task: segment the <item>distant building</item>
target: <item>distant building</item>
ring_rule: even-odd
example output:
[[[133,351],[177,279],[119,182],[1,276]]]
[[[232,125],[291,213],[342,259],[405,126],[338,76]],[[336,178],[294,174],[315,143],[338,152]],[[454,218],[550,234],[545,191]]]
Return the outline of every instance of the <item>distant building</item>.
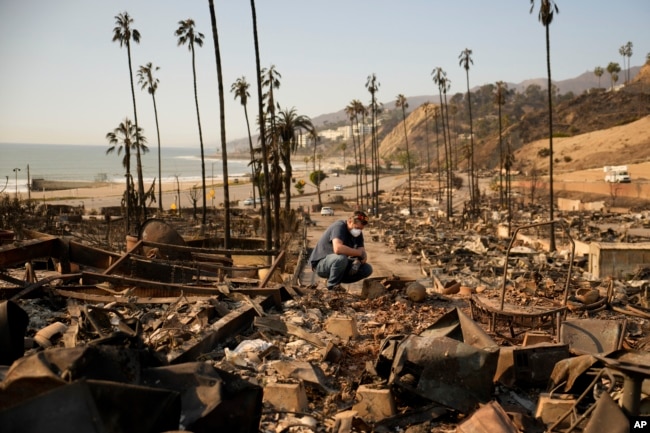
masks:
[[[329,140],[336,141],[347,140],[351,138],[353,134],[357,136],[362,134],[370,136],[372,129],[371,125],[367,124],[363,125],[359,125],[359,128],[355,123],[354,127],[348,125],[342,126],[334,129],[330,129],[319,131],[319,135]]]
[[[350,126],[344,126],[334,129],[330,129],[324,130],[319,132],[319,135],[326,139],[335,141],[338,140],[344,140],[350,137]]]

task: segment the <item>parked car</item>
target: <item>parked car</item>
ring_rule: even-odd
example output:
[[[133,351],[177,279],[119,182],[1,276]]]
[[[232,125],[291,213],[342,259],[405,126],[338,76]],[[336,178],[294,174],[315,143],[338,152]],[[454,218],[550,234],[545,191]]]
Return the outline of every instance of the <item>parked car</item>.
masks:
[[[321,215],[326,216],[333,216],[334,214],[334,210],[330,207],[323,207],[321,210]]]
[[[244,206],[251,206],[255,203],[254,202],[253,198],[249,197],[242,202]],[[254,199],[257,204],[261,204],[263,201],[263,199],[258,197],[258,198]]]
[[[334,186],[334,191],[342,191],[343,189],[343,185],[338,184]]]

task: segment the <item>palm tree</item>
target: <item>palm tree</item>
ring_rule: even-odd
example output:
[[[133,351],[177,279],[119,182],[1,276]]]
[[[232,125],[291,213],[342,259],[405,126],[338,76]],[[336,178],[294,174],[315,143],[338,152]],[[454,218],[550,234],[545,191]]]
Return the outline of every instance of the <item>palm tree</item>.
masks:
[[[272,236],[272,227],[270,207],[270,182],[268,166],[268,151],[266,143],[266,138],[263,103],[262,78],[257,27],[255,0],[250,0],[253,25],[253,30],[256,64],[256,78],[258,93],[258,115],[259,139],[261,144],[264,181],[265,200],[263,205],[266,234],[265,239],[265,246],[267,250],[271,250]],[[267,256],[267,263],[270,264],[271,260],[270,256]]]
[[[213,0],[209,0],[209,5],[211,21],[211,26],[215,50],[215,55],[217,72],[220,115],[220,132],[222,163],[223,183],[224,205],[224,249],[230,249],[231,239],[231,227],[229,186],[227,147],[226,136],[225,111],[224,93],[222,66],[215,11]],[[204,225],[205,223],[205,214],[204,216]]]
[[[598,88],[600,88],[601,87],[600,82],[600,80],[603,74],[604,74],[604,70],[602,67],[598,66],[594,69],[594,74],[598,79]]]
[[[346,158],[345,153],[347,149],[347,144],[346,142],[342,142],[339,146],[339,149],[342,151],[343,155],[343,165],[345,171],[346,163]]]
[[[273,89],[279,89],[281,75],[272,64],[270,68],[264,68],[261,73],[263,79],[261,85],[269,90],[264,95],[266,110],[266,117],[269,121],[271,145],[270,147],[271,151],[269,157],[272,165],[271,176],[271,188],[273,192],[274,214],[274,235],[273,242],[276,249],[280,249],[280,194],[282,189],[281,180],[280,154],[275,122],[276,121],[275,110],[276,106]]]
[[[453,215],[453,196],[452,192],[454,175],[453,174],[454,165],[452,160],[453,154],[453,150],[451,130],[451,124],[449,118],[449,105],[447,99],[447,94],[451,87],[451,80],[445,76],[442,89],[444,100],[441,104],[443,121],[443,129],[446,129],[446,133],[448,144],[448,158],[447,183],[448,187],[447,192],[448,214],[451,218]]]
[[[358,206],[360,205],[359,198],[360,200],[359,188],[360,184],[358,174],[357,144],[356,142],[360,139],[359,135],[358,122],[358,118],[355,106],[355,101],[353,101],[345,107],[344,111],[350,121],[352,140],[354,160],[355,172],[355,182],[356,204]],[[356,125],[356,134],[355,131],[355,123]],[[355,136],[357,137],[355,140]]]
[[[625,50],[627,58],[627,81],[629,84],[630,78],[630,63],[631,57],[633,54],[633,45],[631,41],[628,41],[625,46],[626,50]]]
[[[314,161],[318,160],[318,170],[314,169],[314,171],[310,174],[309,179],[315,186],[316,184],[319,206],[322,207],[322,203],[320,185],[328,176],[321,170],[321,164],[323,155],[319,153],[319,154],[315,156]],[[314,166],[315,168],[315,163]]]
[[[496,84],[494,99],[498,107],[499,140],[499,158],[500,162],[499,169],[499,189],[500,207],[504,208],[504,193],[503,176],[505,157],[503,149],[502,132],[502,107],[505,103],[507,84],[502,81],[498,81]]]
[[[554,217],[553,178],[553,128],[552,105],[552,86],[551,73],[550,50],[550,34],[549,29],[554,17],[556,13],[559,13],[559,9],[553,0],[540,0],[540,7],[538,15],[538,19],[545,28],[546,51],[547,69],[547,87],[548,97],[549,119],[549,196],[550,210],[549,221],[553,221]],[[549,249],[552,253],[556,249],[555,238],[555,231],[552,223],[550,226],[550,236]],[[530,13],[534,11],[535,0],[530,0],[531,6]]]
[[[437,167],[438,189],[438,194],[437,198],[439,204],[442,199],[442,194],[441,187],[442,189],[441,168],[440,153],[439,130],[439,124],[438,120],[440,117],[440,106],[434,106],[433,111],[433,116],[435,120],[436,140],[436,149]]]
[[[446,187],[447,215],[448,221],[452,215],[451,190],[451,141],[448,132],[448,128],[445,127],[446,123],[448,126],[448,117],[445,121],[445,102],[443,102],[443,94],[444,92],[446,102],[446,94],[448,87],[448,79],[444,70],[437,66],[432,72],[433,81],[438,86],[440,102],[440,116],[443,135],[443,142],[445,150]]]
[[[139,67],[138,74],[138,84],[140,84],[142,90],[147,90],[152,97],[155,118],[158,147],[158,192],[159,212],[163,213],[162,190],[161,163],[161,146],[157,108],[155,94],[157,90],[159,82],[159,78],[154,78],[153,72],[159,70],[159,66],[154,68],[153,64],[150,62],[145,65]]]
[[[234,82],[231,86],[231,91],[234,95],[234,99],[239,99],[244,111],[247,128],[251,161],[251,179],[255,179],[259,169],[255,163],[254,151],[247,108],[247,101],[250,96],[249,89],[250,86],[243,75]],[[255,207],[255,189],[253,186],[253,207]]]
[[[370,105],[372,120],[371,160],[374,175],[373,179],[373,195],[372,206],[373,214],[377,215],[379,211],[378,207],[379,175],[379,158],[378,154],[377,125],[377,116],[378,110],[376,97],[380,84],[377,80],[376,74],[373,73],[367,77],[366,87],[371,95],[371,105]]]
[[[429,130],[429,126],[428,122],[429,120],[429,116],[433,109],[433,105],[428,101],[423,104],[425,113],[425,129],[426,143],[427,165],[427,173],[431,173],[430,154],[430,145]]]
[[[360,130],[360,135],[357,140],[358,156],[357,173],[358,171],[359,199],[358,198],[359,205],[363,206],[364,199],[363,190],[363,177],[367,169],[367,162],[365,157],[366,153],[366,147],[365,134],[367,121],[366,121],[368,114],[368,110],[360,100],[356,99],[352,101],[352,103],[356,115],[357,129]],[[364,153],[364,159],[362,163],[362,148]],[[367,182],[366,183],[366,194],[368,189]],[[365,208],[367,209],[367,199]]]
[[[312,173],[314,176],[310,175],[310,179],[317,189],[318,203],[322,208],[322,201],[321,197],[320,184],[323,179],[322,174],[320,170],[320,162],[322,158],[322,155],[316,153],[317,148],[317,144],[319,140],[318,134],[315,128],[308,131],[307,138],[308,140],[312,140],[313,144],[313,154],[312,158],[313,164],[313,169]],[[316,169],[316,163],[317,159],[319,161],[318,172]]]
[[[615,84],[618,80],[618,74],[621,70],[621,68],[619,64],[615,62],[610,62],[607,67],[606,69],[609,74],[610,74],[611,90],[613,90]]]
[[[632,50],[633,44],[629,40],[627,43],[619,48],[619,53],[623,58],[623,68],[625,68],[626,62],[626,56],[627,58],[627,65],[625,79],[625,84],[629,83],[630,77],[630,65],[629,60],[632,55]]]
[[[469,78],[469,72],[470,64],[473,64],[472,56],[472,50],[466,48],[461,53],[459,57],[461,66],[465,69],[466,73],[467,91],[468,106],[470,129],[470,135],[469,166],[469,181],[470,203],[472,211],[475,212],[478,206],[476,194],[475,176],[474,157],[474,141],[471,97]]]
[[[515,161],[514,156],[511,151],[511,141],[509,137],[506,141],[506,151],[505,160],[503,166],[505,170],[506,182],[506,189],[505,193],[506,201],[507,216],[508,226],[508,235],[512,234],[511,233],[512,211],[512,176],[511,171],[513,164]]]
[[[619,48],[619,53],[622,57],[623,59],[623,68],[625,68],[626,62],[626,49],[625,45],[624,45]],[[625,75],[625,85],[627,82],[627,75]]]
[[[142,134],[142,129],[138,129],[130,119],[126,118],[114,130],[107,133],[106,138],[109,143],[109,147],[106,151],[107,155],[116,151],[118,155],[124,154],[122,161],[122,165],[125,169],[126,188],[124,196],[126,215],[129,216],[129,209],[136,205],[141,201],[145,201],[144,197],[138,197],[132,193],[132,178],[130,172],[130,166],[131,150],[135,150],[139,152],[145,153],[149,150],[146,145],[146,139]],[[128,218],[126,218],[126,233],[128,234],[130,230],[130,224]]]
[[[200,47],[203,45],[204,35],[195,31],[195,23],[193,19],[189,18],[178,22],[179,26],[174,35],[178,37],[178,46],[187,44],[189,50],[191,54],[193,78],[194,93],[196,110],[200,144],[201,160],[202,186],[202,224],[206,224],[206,188],[205,171],[204,148],[203,142],[198,99],[195,59],[195,45]]]
[[[297,150],[298,144],[296,137],[296,133],[301,130],[310,131],[313,127],[310,117],[302,115],[298,115],[295,108],[285,109],[279,111],[276,122],[276,126],[279,140],[280,157],[284,166],[285,171],[284,178],[285,204],[285,210],[289,212],[291,200],[291,189],[292,173],[291,156]]]
[[[133,20],[126,11],[115,16],[115,26],[113,30],[113,42],[118,41],[121,47],[126,46],[128,59],[129,73],[135,124],[136,134],[140,132],[138,125],[138,121],[133,76],[131,56],[131,40],[138,44],[140,40],[140,32],[136,29],[132,29]],[[144,187],[142,171],[141,156],[139,150],[139,146],[136,146],[137,151],[136,155],[138,183],[138,193],[143,202],[138,204],[137,209],[142,211],[142,218],[138,218],[138,226],[146,217],[146,205],[144,201]],[[128,220],[130,215],[127,210],[126,218]],[[130,167],[127,167],[128,172],[127,175],[130,175]],[[129,229],[129,222],[127,221],[127,229]],[[128,153],[130,149],[124,150]],[[137,134],[135,139],[138,140]]]
[[[135,149],[136,143],[136,128],[133,122],[128,117],[115,128],[106,134],[106,138],[109,142],[109,147],[106,151],[107,156],[108,155],[116,151],[119,157],[124,151],[124,155],[122,159],[122,166],[126,169],[129,165],[130,151]]]
[[[408,186],[409,208],[409,215],[413,215],[412,204],[411,177],[411,161],[408,142],[408,138],[406,124],[406,120],[405,111],[408,107],[407,98],[402,94],[398,94],[395,105],[397,109],[401,108],[402,113],[406,148],[406,160],[408,175]]]

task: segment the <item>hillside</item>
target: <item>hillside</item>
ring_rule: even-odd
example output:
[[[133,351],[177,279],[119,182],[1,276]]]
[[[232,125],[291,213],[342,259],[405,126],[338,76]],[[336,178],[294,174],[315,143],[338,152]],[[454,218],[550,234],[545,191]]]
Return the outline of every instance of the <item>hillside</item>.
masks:
[[[578,95],[591,89],[609,87],[610,81],[607,74],[603,75],[600,80],[594,75],[593,71],[587,71],[576,77],[564,80],[552,80],[554,86],[556,86],[560,94],[571,93]],[[316,116],[312,118],[313,124],[320,128],[328,124],[335,124],[341,122],[348,122],[343,106],[341,110]],[[409,105],[413,111],[426,102],[439,103],[439,97],[437,93],[433,93],[430,95],[407,95]],[[546,88],[547,78],[536,78],[534,79],[528,79],[518,83],[507,83],[509,89],[524,92],[529,85],[538,85],[543,88]],[[631,81],[633,81],[643,67],[640,66],[630,67],[630,73]],[[394,100],[382,102],[384,107],[389,108],[394,107]],[[462,89],[453,91],[449,96],[458,92],[465,93],[466,89]],[[471,91],[475,92],[482,86],[473,86]],[[432,93],[435,88],[432,81]],[[411,111],[407,110],[407,114]]]
[[[635,180],[650,180],[650,115],[631,123],[577,135],[572,137],[555,138],[553,142],[554,146],[554,175],[555,179],[578,180],[586,180],[603,179],[603,165],[628,165]],[[549,139],[540,139],[527,144],[514,152],[517,169],[528,173],[533,167],[545,173],[548,169],[549,157],[539,157],[540,150],[548,147]]]
[[[554,169],[560,171],[581,170],[609,165],[631,164],[650,160],[650,68],[650,64],[645,64],[630,84],[620,90],[612,92],[598,89],[564,101],[554,106]],[[515,168],[524,171],[535,167],[543,172],[548,169],[548,158],[538,156],[541,150],[548,147],[548,110],[536,109],[523,114],[519,121],[502,127],[502,142],[505,152],[508,145],[515,156]],[[422,167],[426,167],[428,161],[433,166],[437,165],[436,138],[440,144],[442,154],[442,133],[437,135],[431,117],[425,122],[425,108],[420,106],[407,116],[406,123],[410,151]],[[475,139],[475,161],[477,168],[490,170],[499,166],[499,129],[482,138],[478,137],[476,132],[481,122],[495,124],[497,116],[474,117]],[[386,158],[405,148],[404,125],[400,122],[394,129],[387,131],[380,143],[380,156]],[[455,148],[462,148],[467,143],[459,142],[458,134],[454,132],[457,126],[452,119],[452,141]],[[462,157],[462,151],[458,151],[461,169],[467,166]]]

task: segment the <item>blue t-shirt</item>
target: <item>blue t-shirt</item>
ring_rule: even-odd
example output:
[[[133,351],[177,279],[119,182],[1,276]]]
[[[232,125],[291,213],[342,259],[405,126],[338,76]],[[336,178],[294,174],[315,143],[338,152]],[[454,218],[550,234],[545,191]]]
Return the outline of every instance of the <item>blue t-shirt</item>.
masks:
[[[346,220],[338,220],[328,227],[319,240],[311,254],[309,261],[314,266],[316,262],[322,259],[328,255],[334,253],[332,241],[336,238],[340,239],[343,244],[351,248],[358,248],[364,246],[363,232],[357,237],[352,236],[352,235],[348,229]]]

